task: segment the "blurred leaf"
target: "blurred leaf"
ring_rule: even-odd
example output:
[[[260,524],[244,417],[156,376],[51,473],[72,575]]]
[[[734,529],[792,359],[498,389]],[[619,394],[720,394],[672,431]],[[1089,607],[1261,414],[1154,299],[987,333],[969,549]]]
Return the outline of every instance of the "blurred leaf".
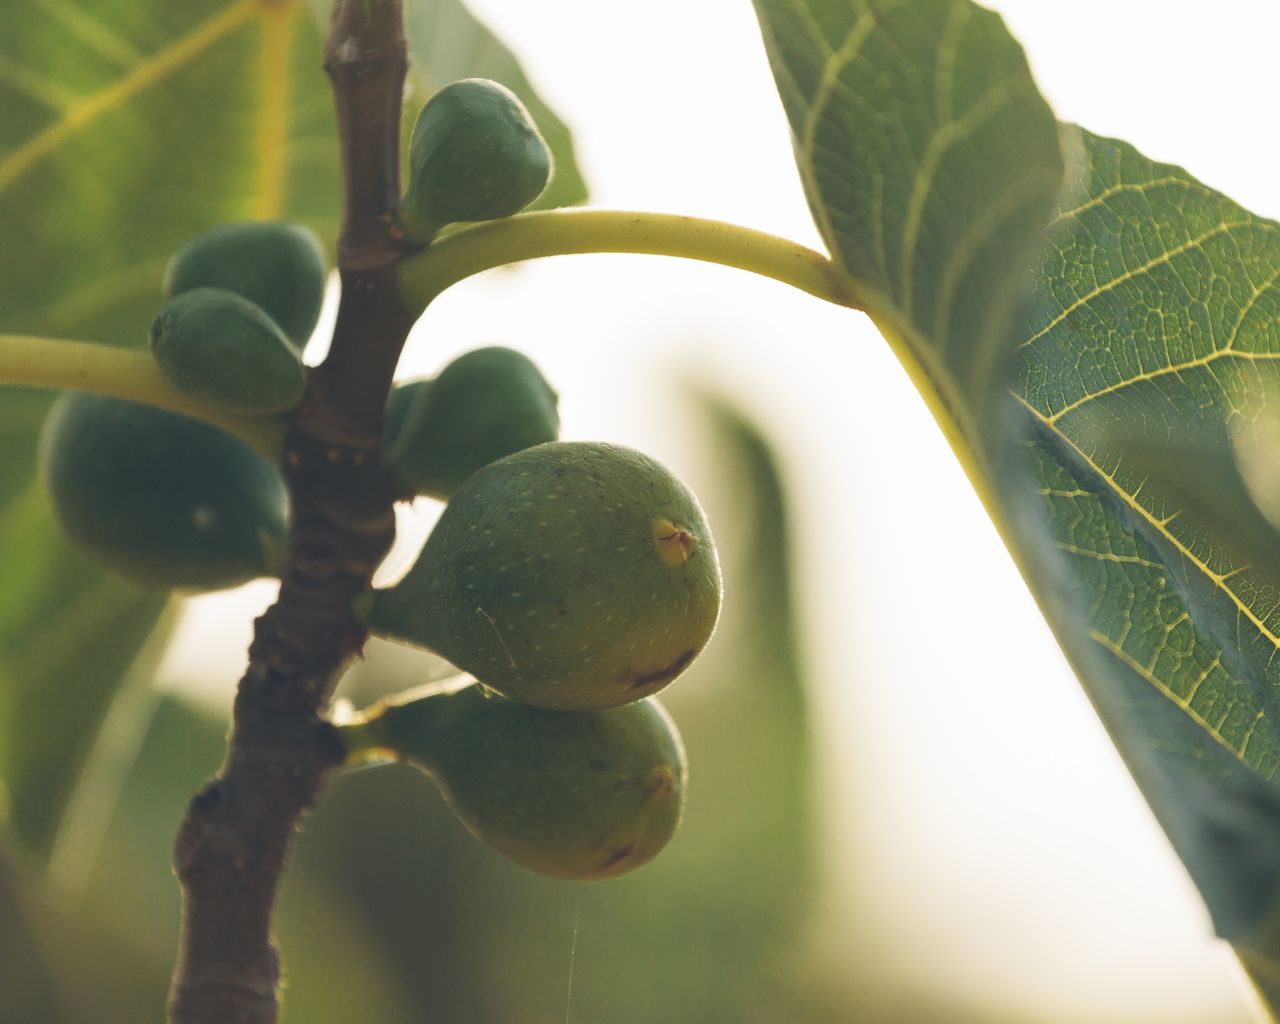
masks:
[[[42,495],[32,486],[0,511],[0,566],[4,566],[0,598],[0,780],[8,802],[7,830],[42,857],[51,851],[59,822],[120,683],[155,629],[167,595],[128,588],[54,536]]]
[[[220,220],[288,215],[332,235],[338,212],[337,162],[328,87],[319,63],[320,41],[295,4],[115,0],[92,6],[42,3],[7,21],[0,45],[0,216],[0,330],[66,336],[140,346],[160,297],[161,273],[170,254],[184,239]],[[0,388],[0,548],[0,777],[11,795],[13,831],[34,849],[47,854],[67,794],[115,691],[164,605],[164,597],[116,581],[61,542],[34,482],[36,436],[50,396]]]
[[[427,1022],[482,1021],[493,1024],[569,1019],[598,1022],[687,1020],[701,1023],[831,1019],[809,1009],[819,1001],[795,953],[809,907],[814,856],[806,707],[790,605],[789,527],[772,456],[759,436],[736,413],[718,405],[709,409],[720,487],[697,485],[716,530],[729,594],[716,638],[687,674],[662,695],[684,734],[692,769],[685,819],[671,845],[653,863],[624,878],[586,886],[529,875],[476,842],[462,829],[427,778],[401,765],[345,773],[335,781],[300,843],[294,871],[328,877],[363,909]]]
[[[1052,623],[1157,815],[1203,894],[1219,934],[1245,945],[1260,941],[1280,910],[1280,609],[1275,545],[1235,460],[1235,445],[1265,435],[1280,383],[1280,225],[1252,215],[1175,167],[1153,163],[1125,143],[1085,134],[1088,170],[1057,218],[1059,232],[1042,265],[1014,382],[1026,441],[1005,483],[1006,499],[1016,511],[1028,564]],[[1280,944],[1268,951],[1280,966]]]
[[[0,848],[0,937],[0,1019],[31,1024],[68,1024],[57,1002],[53,986],[44,965],[44,957],[31,927],[18,873]]]
[[[987,415],[1004,391],[1010,332],[1025,294],[1027,265],[1042,243],[1043,233],[1062,183],[1063,167],[1056,121],[1032,79],[1023,51],[995,14],[967,0],[755,0],[769,56],[790,124],[797,162],[817,226],[835,261],[848,271],[867,310],[924,391],[934,392],[972,445],[988,430]]]
[[[161,699],[145,740],[125,784],[78,905],[46,897],[41,919],[49,933],[46,943],[58,968],[59,988],[79,1009],[68,1024],[118,1024],[161,1019],[178,938],[180,894],[170,866],[172,839],[190,796],[209,775],[225,747],[222,717],[167,696]],[[379,937],[371,934],[347,894],[302,873],[288,874],[275,923],[285,958],[288,1017],[318,1024],[344,1024],[355,1019],[386,1024],[413,1024],[417,1021],[398,982],[385,968]],[[11,1016],[6,992],[0,988],[0,1021],[23,1019]],[[108,949],[93,954],[91,944],[108,942]]]

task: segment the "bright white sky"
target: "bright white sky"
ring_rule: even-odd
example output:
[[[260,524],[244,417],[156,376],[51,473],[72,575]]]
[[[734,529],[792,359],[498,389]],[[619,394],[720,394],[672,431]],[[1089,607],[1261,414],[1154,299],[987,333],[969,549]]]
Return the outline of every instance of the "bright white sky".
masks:
[[[561,392],[565,437],[600,437],[643,447],[678,469],[690,464],[678,437],[665,427],[675,377],[714,381],[753,408],[778,439],[795,492],[807,650],[816,681],[827,795],[837,811],[828,825],[834,896],[819,923],[815,956],[839,976],[849,934],[871,935],[886,958],[885,971],[1005,1010],[1057,1007],[1062,1019],[1144,1024],[1244,1020],[1242,989],[1229,956],[1209,940],[1205,912],[1123,769],[946,445],[881,341],[861,317],[734,271],[642,257],[574,257],[468,282],[441,298],[403,364],[406,374],[432,372],[456,352],[488,342],[512,343],[535,357]],[[627,5],[576,0],[473,0],[473,7],[521,54],[537,86],[574,127],[595,204],[716,216],[816,244],[749,0],[659,0]],[[1145,0],[1007,0],[995,4],[1027,47],[1040,84],[1062,118],[1129,139],[1155,158],[1177,162],[1259,213],[1280,216],[1280,139],[1273,106],[1280,7],[1272,0],[1217,0],[1215,4]],[[231,687],[248,636],[220,633],[219,657],[190,645],[169,658],[171,676]],[[184,638],[209,637],[271,594],[262,586],[201,601],[186,621]]]

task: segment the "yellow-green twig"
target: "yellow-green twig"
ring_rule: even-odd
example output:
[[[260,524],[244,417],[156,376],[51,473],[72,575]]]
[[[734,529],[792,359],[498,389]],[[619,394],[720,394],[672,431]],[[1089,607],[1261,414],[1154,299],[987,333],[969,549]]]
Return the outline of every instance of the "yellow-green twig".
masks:
[[[439,294],[452,285],[483,270],[540,257],[592,253],[631,253],[674,256],[731,266],[769,277],[831,302],[852,308],[861,308],[850,282],[825,255],[792,241],[737,225],[694,217],[655,213],[568,208],[528,213],[460,228],[438,239],[428,248],[403,260],[398,268],[402,297],[411,311],[420,312]]]
[[[279,416],[240,416],[192,399],[173,388],[147,353],[95,343],[20,335],[0,334],[0,384],[90,391],[162,408],[210,423],[246,441],[274,461],[278,461],[284,433],[284,419]]]

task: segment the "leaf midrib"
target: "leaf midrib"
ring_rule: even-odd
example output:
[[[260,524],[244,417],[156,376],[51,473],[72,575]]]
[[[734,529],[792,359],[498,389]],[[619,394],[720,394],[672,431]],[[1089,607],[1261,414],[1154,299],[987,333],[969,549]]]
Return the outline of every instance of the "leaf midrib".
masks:
[[[1169,530],[1166,526],[1180,513],[1176,512],[1164,519],[1158,519],[1129,492],[1119,485],[1114,477],[1103,469],[1051,420],[1014,391],[1009,391],[1015,400],[1042,426],[1060,440],[1130,508],[1140,516],[1145,523],[1192,564],[1208,580],[1230,598],[1237,608],[1273,646],[1280,650],[1280,637],[1267,628],[1242,598],[1226,585],[1228,578],[1248,568],[1240,565],[1225,573],[1216,573]]]
[[[1241,565],[1225,573],[1216,573],[1166,527],[1179,513],[1175,513],[1162,520],[1156,517],[1073,441],[1017,393],[1010,390],[1011,395],[1042,428],[1065,447],[1073,458],[1093,475],[1127,508],[1136,515],[1142,525],[1174,550],[1212,586],[1226,597],[1236,609],[1272,647],[1274,651],[1280,652],[1280,639],[1261,621],[1248,604],[1229,584],[1229,579],[1248,568]],[[1195,724],[1251,771],[1259,771],[1243,757],[1257,725],[1266,715],[1266,699],[1249,685],[1249,689],[1262,706],[1245,739],[1237,749],[1210,723],[1183,706],[1191,697],[1179,698],[1146,667],[1141,665],[1117,647],[1113,641],[1094,630],[1089,630],[1090,639],[1135,671],[1194,720]],[[1214,643],[1223,651],[1228,647],[1221,638],[1213,636]]]

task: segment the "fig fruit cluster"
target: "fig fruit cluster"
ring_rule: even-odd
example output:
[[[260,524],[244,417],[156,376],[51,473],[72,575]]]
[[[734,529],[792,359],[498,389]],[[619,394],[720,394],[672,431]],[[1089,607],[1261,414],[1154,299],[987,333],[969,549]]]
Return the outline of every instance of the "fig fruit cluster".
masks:
[[[447,466],[455,479],[430,491],[448,502],[412,567],[395,585],[366,594],[356,609],[373,633],[433,651],[479,682],[460,691],[388,701],[342,731],[354,761],[376,752],[404,760],[429,774],[466,827],[481,841],[532,872],[589,881],[621,874],[649,861],[672,837],[680,818],[687,774],[677,728],[653,695],[688,667],[713,634],[721,599],[720,567],[706,519],[694,495],[662,465],[638,451],[608,443],[535,439],[556,432],[554,393],[529,361],[505,349],[484,349],[462,356],[430,381],[411,382],[394,391],[388,413],[387,462],[403,481],[441,478]],[[485,452],[520,449],[482,464]]]
[[[671,838],[680,819],[687,773],[683,748],[673,721],[652,695],[686,669],[709,640],[722,599],[719,565],[706,519],[694,495],[661,464],[637,451],[613,444],[558,440],[557,394],[530,360],[509,348],[491,347],[465,353],[434,376],[394,387],[387,408],[382,457],[405,495],[426,495],[447,503],[416,561],[397,584],[365,594],[355,609],[373,633],[431,650],[477,681],[459,691],[401,695],[340,728],[351,761],[390,756],[419,767],[434,780],[463,823],[482,842],[534,873],[583,881],[619,875],[650,860]],[[425,246],[450,223],[510,217],[536,199],[550,178],[552,158],[527,111],[509,91],[492,81],[468,80],[445,87],[425,104],[411,136],[408,188],[396,218],[405,235]]]
[[[199,591],[228,587],[278,572],[286,542],[288,502],[278,469],[246,444],[216,428],[178,414],[106,396],[70,392],[57,400],[44,425],[40,445],[41,475],[54,515],[68,537],[106,566],[141,585]],[[292,408],[301,399],[306,383],[300,348],[318,320],[327,273],[323,250],[311,232],[296,224],[275,222],[222,225],[192,240],[175,253],[164,278],[165,301],[151,325],[152,352],[159,369],[178,390],[199,401],[235,414],[269,414]]]
[[[650,860],[670,839],[681,816],[686,774],[684,750],[673,722],[653,696],[689,666],[713,634],[722,596],[715,542],[695,495],[658,461],[618,444],[559,440],[558,395],[531,360],[510,348],[494,346],[466,352],[432,377],[398,384],[387,399],[382,458],[404,500],[422,495],[447,503],[413,566],[396,584],[358,597],[354,611],[374,633],[433,651],[476,680],[458,691],[401,695],[341,728],[350,761],[388,755],[416,765],[434,778],[465,825],[482,841],[530,870],[560,878],[595,879],[619,874]],[[108,397],[73,393],[58,400],[45,425],[40,452],[43,480],[56,516],[69,537],[109,567],[142,584],[199,591],[280,572],[287,536],[287,497],[277,468],[236,438],[194,419]],[[307,387],[301,351],[317,322],[327,274],[323,250],[308,230],[286,222],[219,226],[184,245],[170,262],[150,336],[155,362],[172,386],[199,403],[240,415],[274,415],[297,407]],[[509,217],[538,197],[551,175],[552,157],[523,104],[497,83],[472,79],[444,87],[424,107],[411,139],[408,189],[396,217],[403,233],[425,246],[449,223]]]

